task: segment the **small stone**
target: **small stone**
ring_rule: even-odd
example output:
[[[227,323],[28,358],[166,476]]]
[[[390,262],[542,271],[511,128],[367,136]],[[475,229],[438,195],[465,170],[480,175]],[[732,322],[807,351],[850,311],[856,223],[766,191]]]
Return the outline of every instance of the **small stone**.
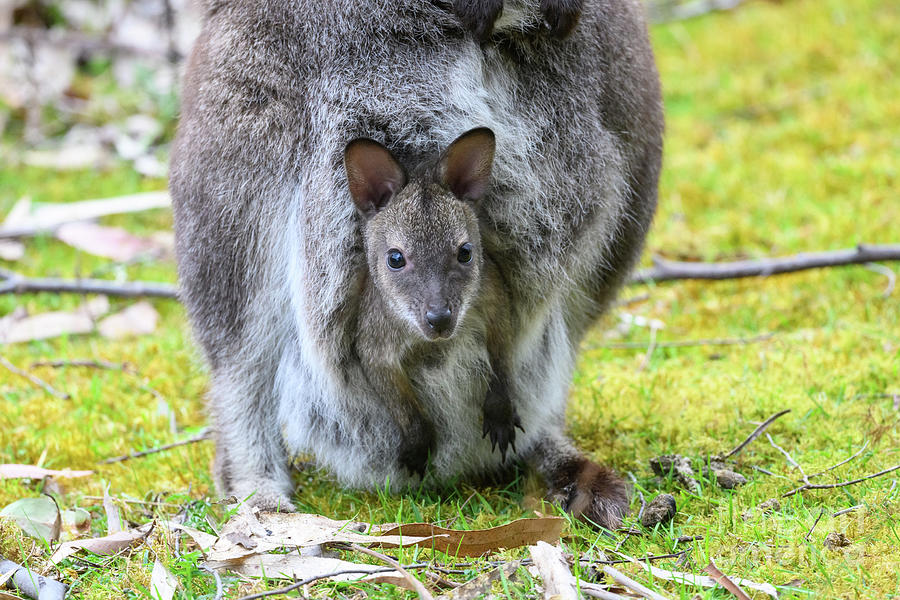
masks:
[[[745,521],[748,521],[757,515],[767,515],[781,510],[781,505],[779,501],[773,498],[765,501],[753,508],[743,513],[741,518]]]
[[[742,474],[726,469],[713,471],[718,485],[724,489],[733,489],[747,483],[748,481]]]
[[[681,455],[672,454],[674,455],[664,455],[650,459],[650,466],[654,473],[661,477],[665,477],[672,473],[679,484],[692,493],[700,493],[700,485],[694,477],[694,473],[689,460]]]
[[[834,551],[851,545],[851,541],[845,534],[838,532],[831,532],[826,537],[824,541],[824,545],[826,549]]]
[[[653,528],[658,524],[662,524],[669,521],[675,516],[677,508],[675,499],[672,495],[663,493],[657,496],[646,506],[641,518],[642,525],[647,528]]]

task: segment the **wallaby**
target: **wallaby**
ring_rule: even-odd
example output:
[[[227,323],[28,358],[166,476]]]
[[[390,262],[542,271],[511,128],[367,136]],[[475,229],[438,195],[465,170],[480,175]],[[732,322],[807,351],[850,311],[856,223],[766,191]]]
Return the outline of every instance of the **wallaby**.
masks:
[[[565,406],[578,349],[584,334],[606,308],[637,259],[655,208],[663,129],[659,85],[639,1],[631,0],[505,0],[327,0],[311,3],[282,0],[209,0],[203,29],[186,67],[181,121],[173,150],[171,176],[182,299],[211,369],[209,408],[216,436],[215,478],[221,493],[247,497],[260,508],[290,510],[289,455],[309,451],[346,486],[401,488],[420,479],[422,464],[410,459],[410,451],[428,456],[424,480],[438,483],[495,471],[506,461],[524,461],[545,477],[551,494],[571,513],[604,527],[616,527],[628,505],[626,487],[611,471],[588,460],[565,435]],[[402,391],[403,380],[372,381],[374,350],[363,343],[370,272],[365,233],[374,222],[349,201],[359,189],[343,166],[348,140],[375,139],[413,173],[438,159],[460,133],[478,126],[490,127],[497,143],[488,190],[473,206],[484,264],[495,265],[480,281],[496,281],[504,296],[489,301],[478,295],[452,338],[427,344],[405,375],[415,392]],[[508,399],[507,416],[495,419],[498,431],[515,433],[515,446],[499,452],[483,434],[488,394]],[[413,426],[429,433],[412,445],[410,413],[398,413],[389,403],[414,396],[425,417]],[[495,358],[509,386],[506,390],[491,389]],[[502,341],[496,347],[478,331],[480,321]]]
[[[404,438],[396,441],[400,463],[412,473],[425,474],[426,461],[435,441],[428,401],[417,396],[419,382],[441,357],[451,356],[458,346],[486,348],[488,356],[484,377],[490,381],[484,403],[482,432],[500,452],[504,462],[508,446],[515,447],[515,428],[522,426],[511,402],[506,364],[510,301],[495,264],[483,255],[476,209],[488,189],[495,144],[493,131],[478,127],[460,136],[444,151],[438,161],[414,174],[411,179],[389,150],[374,140],[364,138],[351,141],[344,150],[349,192],[364,221],[362,233],[368,270],[359,308],[359,325],[355,340],[357,353],[369,382],[404,431]]]

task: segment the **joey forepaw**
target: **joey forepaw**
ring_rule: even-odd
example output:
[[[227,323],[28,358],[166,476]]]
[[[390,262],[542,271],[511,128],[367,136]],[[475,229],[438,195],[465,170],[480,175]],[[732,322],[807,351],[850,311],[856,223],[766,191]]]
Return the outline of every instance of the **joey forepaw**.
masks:
[[[483,41],[489,38],[493,30],[494,24],[501,14],[503,7],[503,0],[453,0],[453,10],[466,28],[479,40]]]
[[[583,0],[541,0],[541,12],[548,27],[552,35],[557,38],[564,38],[570,34],[576,25],[580,16],[583,6]]]
[[[398,458],[399,464],[413,475],[417,475],[421,478],[424,478],[428,460],[434,448],[435,436],[433,425],[424,418],[418,417],[411,425],[405,433],[405,440],[401,446]]]
[[[515,446],[516,428],[524,432],[520,419],[507,394],[499,392],[498,387],[495,383],[489,391],[484,404],[483,417],[483,437],[489,437],[493,451],[499,447],[502,462],[505,463],[507,450],[511,448],[512,452],[515,453]]]

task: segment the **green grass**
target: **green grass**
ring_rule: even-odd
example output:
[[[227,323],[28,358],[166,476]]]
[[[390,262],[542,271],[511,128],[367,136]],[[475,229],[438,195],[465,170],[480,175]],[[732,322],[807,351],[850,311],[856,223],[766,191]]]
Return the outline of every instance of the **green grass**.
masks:
[[[862,267],[846,267],[762,279],[717,282],[683,282],[627,289],[625,297],[646,294],[648,299],[616,309],[589,337],[575,377],[568,421],[574,438],[592,456],[634,476],[647,500],[661,490],[674,491],[680,509],[673,523],[625,540],[620,549],[633,557],[685,549],[678,536],[700,536],[686,565],[662,560],[659,567],[699,571],[711,558],[727,574],[782,585],[782,597],[899,597],[896,550],[900,542],[900,492],[891,485],[895,474],[841,489],[809,491],[782,500],[780,512],[741,518],[751,508],[794,487],[798,474],[763,435],[741,453],[738,467],[751,482],[730,493],[705,482],[696,496],[650,475],[648,458],[674,452],[700,459],[732,448],[766,417],[783,408],[793,409],[768,431],[810,474],[841,461],[869,441],[861,457],[816,481],[830,482],[859,477],[900,463],[900,414],[883,394],[900,393],[900,291],[885,298],[886,277]],[[719,260],[851,247],[858,242],[893,243],[900,241],[899,159],[900,155],[900,5],[890,0],[795,0],[778,3],[754,1],[733,12],[655,27],[652,33],[664,86],[668,124],[660,208],[647,250],[672,258]],[[95,468],[93,478],[65,481],[61,504],[91,509],[98,533],[105,525],[101,503],[84,497],[101,495],[104,480],[114,495],[187,506],[188,521],[208,530],[226,517],[220,505],[209,504],[211,444],[204,443],[114,465],[99,465],[100,459],[174,440],[153,390],[166,399],[182,429],[202,426],[205,372],[192,343],[182,308],[173,301],[156,301],[162,318],[156,335],[118,342],[85,336],[4,347],[0,353],[23,368],[35,360],[89,357],[134,364],[140,373],[40,368],[33,372],[72,396],[58,401],[16,376],[0,371],[0,462],[34,463],[46,451],[45,467]],[[472,528],[503,524],[540,506],[540,485],[525,475],[503,489],[466,486],[444,495],[426,490],[399,496],[341,490],[324,474],[309,470],[300,476],[299,509],[331,516],[378,522],[426,520]],[[180,577],[184,598],[211,598],[215,587],[194,553],[178,555],[159,541],[129,556],[64,562],[62,577],[85,598],[144,597],[155,554]],[[162,181],[144,180],[124,168],[103,172],[58,173],[0,166],[0,213],[25,194],[35,201],[61,202],[165,187]],[[157,262],[110,270],[109,264],[44,237],[29,242],[26,259],[6,266],[30,275],[100,276],[175,281],[174,264]],[[659,341],[773,335],[770,339],[748,345],[657,348],[641,370],[646,351],[605,348],[608,342],[649,340],[649,330],[613,331],[621,311],[663,321]],[[571,522],[565,532],[565,548],[587,558],[619,542]],[[0,315],[21,304],[33,312],[74,307],[81,298],[46,295],[0,298]],[[0,534],[0,554],[42,566],[42,552],[6,527]],[[108,221],[140,233],[169,228],[171,215],[160,211]],[[353,595],[358,587],[374,598],[411,597],[390,587],[326,584],[315,593]],[[38,483],[1,481],[0,506],[39,492]],[[650,583],[671,597],[724,598],[727,594],[656,581]],[[517,580],[495,588],[516,597],[534,597],[534,581],[522,570]],[[129,504],[126,516],[135,524],[177,508]],[[823,539],[831,531],[844,532],[853,543],[839,552],[824,549]],[[230,596],[260,588],[226,578]],[[430,558],[425,551],[405,550],[398,554],[404,563]],[[837,518],[830,514],[859,503],[865,508]],[[644,582],[648,577],[626,565],[621,568]]]

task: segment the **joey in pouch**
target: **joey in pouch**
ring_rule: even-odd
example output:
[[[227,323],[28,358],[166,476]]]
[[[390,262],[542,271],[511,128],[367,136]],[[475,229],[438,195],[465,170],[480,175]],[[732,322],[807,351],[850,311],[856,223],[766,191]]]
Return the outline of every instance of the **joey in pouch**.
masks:
[[[310,453],[345,486],[366,488],[449,482],[493,473],[521,461],[545,478],[551,495],[573,514],[602,527],[617,527],[629,503],[625,486],[612,471],[589,460],[565,434],[565,408],[578,349],[585,334],[607,308],[637,260],[655,209],[663,127],[658,80],[640,3],[629,0],[395,0],[230,0],[206,0],[203,29],[185,68],[181,117],[170,170],[181,293],[195,335],[210,368],[208,407],[216,442],[214,474],[220,493],[246,498],[263,509],[292,510],[289,459],[295,453]]]

